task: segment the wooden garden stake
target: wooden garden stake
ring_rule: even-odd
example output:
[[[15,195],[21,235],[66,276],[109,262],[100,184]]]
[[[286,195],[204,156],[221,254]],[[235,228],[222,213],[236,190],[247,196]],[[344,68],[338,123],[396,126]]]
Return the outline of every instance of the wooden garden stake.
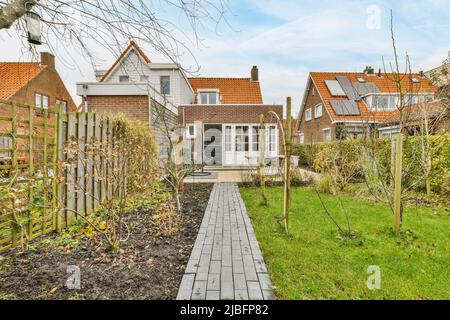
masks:
[[[264,119],[264,115],[260,115],[259,137],[259,172],[260,176],[261,194],[261,204],[265,206],[267,206],[267,201],[265,181],[265,171],[264,173],[265,167],[265,132]]]
[[[285,229],[286,233],[289,233],[289,222],[290,200],[290,186],[291,180],[290,176],[291,158],[291,144],[292,130],[291,101],[291,97],[287,97],[287,104],[286,108],[287,113],[285,139],[285,155],[284,164],[285,168],[284,173],[284,217]]]
[[[401,200],[402,184],[401,186],[402,180],[402,168],[403,148],[403,144],[402,135],[403,134],[399,133],[396,138],[396,147],[395,165],[394,188],[394,231],[399,232],[401,228],[401,219],[402,221],[401,214]]]

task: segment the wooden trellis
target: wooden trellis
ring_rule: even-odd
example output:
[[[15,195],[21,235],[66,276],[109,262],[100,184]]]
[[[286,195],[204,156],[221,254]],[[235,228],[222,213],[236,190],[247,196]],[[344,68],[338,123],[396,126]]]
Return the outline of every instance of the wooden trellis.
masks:
[[[112,173],[105,155],[95,155],[88,147],[94,143],[106,145],[110,150],[112,142],[112,126],[109,118],[93,113],[65,113],[44,109],[38,109],[34,106],[0,100],[0,183],[0,252],[14,248],[45,234],[65,228],[75,220],[79,214],[89,214],[97,208],[100,202],[112,197],[112,189],[108,184],[108,175]],[[79,148],[75,151],[67,148],[70,141],[74,141]],[[68,158],[75,157],[75,161]]]

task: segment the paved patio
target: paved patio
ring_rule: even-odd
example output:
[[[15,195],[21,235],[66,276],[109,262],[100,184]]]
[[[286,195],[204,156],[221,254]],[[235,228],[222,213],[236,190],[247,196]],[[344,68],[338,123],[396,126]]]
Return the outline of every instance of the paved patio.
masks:
[[[179,290],[177,300],[270,300],[275,299],[269,275],[251,223],[237,185],[233,183],[216,183],[213,188],[207,208]]]

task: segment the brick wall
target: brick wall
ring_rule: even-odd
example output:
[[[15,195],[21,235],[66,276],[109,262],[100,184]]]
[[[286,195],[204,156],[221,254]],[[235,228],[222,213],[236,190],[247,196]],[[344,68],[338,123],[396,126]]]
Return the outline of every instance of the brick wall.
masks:
[[[323,129],[331,128],[331,136],[334,141],[335,139],[335,125],[333,125],[325,106],[322,106],[322,116],[319,118],[315,118],[315,112],[314,107],[323,102],[322,101],[318,92],[312,84],[307,95],[305,106],[302,111],[299,134],[303,133],[305,138],[305,143],[318,142],[323,142]],[[306,122],[305,117],[305,111],[310,108],[312,109],[312,117],[311,121]]]
[[[281,119],[283,116],[283,106],[269,105],[252,105],[248,106],[244,105],[231,106],[229,105],[217,106],[195,105],[191,106],[183,106],[179,108],[179,116],[178,114],[179,123],[183,125],[197,121],[201,121],[204,123],[240,123],[244,124],[249,123],[259,123],[260,114],[265,114],[270,111],[276,112]],[[267,119],[267,122],[277,122],[273,119]]]
[[[149,110],[148,106],[149,100],[149,96],[88,96],[88,107],[89,111],[97,112],[109,115],[114,115],[120,113],[124,114],[126,117],[148,123],[149,121]],[[159,149],[159,161],[164,162],[167,158],[167,151],[169,144],[167,137],[165,123],[169,129],[175,128],[177,125],[177,115],[153,100],[152,99],[151,112],[151,127],[154,133],[157,145]]]
[[[113,95],[109,96],[88,96],[88,110],[93,112],[97,112],[109,115],[114,115],[120,113],[124,114],[126,117],[148,123],[149,119],[148,103],[149,99],[148,96],[116,96]]]
[[[49,109],[53,110],[56,105],[56,99],[67,101],[69,111],[76,111],[76,107],[70,94],[66,88],[64,83],[56,70],[49,66],[43,70],[40,74],[33,79],[9,99],[11,101],[35,105],[35,94],[40,93],[49,97]]]

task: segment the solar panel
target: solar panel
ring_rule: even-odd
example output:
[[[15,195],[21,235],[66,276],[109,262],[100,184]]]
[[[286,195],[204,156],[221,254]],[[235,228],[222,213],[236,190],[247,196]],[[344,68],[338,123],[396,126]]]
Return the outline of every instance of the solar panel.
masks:
[[[355,101],[345,100],[330,100],[330,103],[337,116],[346,116],[351,115],[356,116],[361,115],[361,113],[357,104]]]
[[[337,76],[336,78],[338,82],[348,98],[351,100],[359,101],[361,98],[360,96],[353,86],[348,77],[344,76]]]
[[[329,91],[332,96],[346,96],[345,92],[344,91],[340,85],[338,81],[334,80],[325,80],[325,84],[327,85]]]
[[[380,93],[380,91],[376,84],[372,83],[353,83],[353,86],[357,93],[361,96],[363,96],[372,93]]]

